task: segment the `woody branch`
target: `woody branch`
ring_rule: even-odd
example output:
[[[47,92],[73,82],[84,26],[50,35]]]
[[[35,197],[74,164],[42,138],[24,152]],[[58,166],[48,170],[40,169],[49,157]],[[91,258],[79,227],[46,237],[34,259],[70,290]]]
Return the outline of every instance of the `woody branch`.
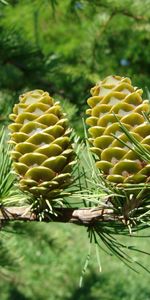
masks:
[[[74,208],[58,208],[54,211],[56,212],[55,216],[54,214],[48,215],[50,214],[45,214],[44,218],[41,220],[44,222],[52,222],[73,223],[78,225],[82,225],[86,226],[100,222],[107,222],[111,221],[111,222],[119,220],[121,221],[122,218],[115,215],[113,210],[112,209],[102,208],[78,208],[80,209]],[[39,221],[39,219],[38,214],[37,214],[33,212],[26,206],[27,207],[5,207],[1,208],[0,213],[0,222],[2,223],[6,221]]]

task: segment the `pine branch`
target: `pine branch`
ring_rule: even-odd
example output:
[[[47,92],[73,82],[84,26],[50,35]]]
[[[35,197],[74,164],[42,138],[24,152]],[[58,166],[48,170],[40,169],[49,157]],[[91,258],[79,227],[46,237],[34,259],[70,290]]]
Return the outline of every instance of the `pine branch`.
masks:
[[[42,221],[45,222],[52,222],[73,223],[79,225],[87,226],[92,224],[98,223],[103,221],[104,222],[121,221],[123,218],[115,215],[113,210],[112,209],[100,208],[79,208],[81,209],[73,208],[58,208],[55,210],[55,214],[49,215],[50,214],[45,215],[45,216]],[[0,222],[2,223],[6,221],[39,221],[39,217],[26,206],[27,207],[5,207],[1,208],[0,213]]]
[[[142,15],[136,15],[130,11],[126,9],[122,8],[116,8],[116,7],[114,8],[109,5],[109,4],[102,2],[97,1],[96,4],[100,7],[107,9],[113,14],[115,15],[120,14],[128,17],[133,19],[137,21],[140,21],[149,22],[149,18]]]

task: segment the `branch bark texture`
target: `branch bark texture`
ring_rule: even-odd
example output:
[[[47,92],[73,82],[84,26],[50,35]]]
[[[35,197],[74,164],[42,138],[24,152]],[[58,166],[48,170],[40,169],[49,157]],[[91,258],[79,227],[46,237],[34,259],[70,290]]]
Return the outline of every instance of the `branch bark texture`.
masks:
[[[45,214],[45,217],[41,220],[44,222],[53,222],[70,223],[74,223],[74,224],[87,226],[91,224],[94,224],[98,222],[110,222],[119,220],[119,218],[118,217],[114,215],[114,211],[112,209],[100,208],[78,208],[80,209],[72,208],[58,208],[56,209],[55,210],[56,214],[54,215]],[[38,215],[33,212],[28,208],[30,207],[4,207],[0,209],[0,222],[11,221],[39,221],[39,219]]]

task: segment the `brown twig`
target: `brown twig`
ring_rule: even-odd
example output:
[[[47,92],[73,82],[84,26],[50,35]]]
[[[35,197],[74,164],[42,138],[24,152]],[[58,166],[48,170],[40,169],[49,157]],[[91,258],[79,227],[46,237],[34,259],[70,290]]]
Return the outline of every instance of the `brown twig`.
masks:
[[[81,208],[77,209],[71,208],[58,208],[54,210],[56,214],[45,214],[44,218],[41,220],[44,222],[52,222],[73,223],[79,225],[87,226],[93,224],[100,222],[111,222],[119,220],[121,221],[121,216],[120,218],[116,216],[115,215],[113,210],[112,209],[102,208]],[[6,207],[0,210],[0,220],[1,222],[10,221],[39,221],[39,219],[38,215],[31,211],[30,211],[29,207]]]

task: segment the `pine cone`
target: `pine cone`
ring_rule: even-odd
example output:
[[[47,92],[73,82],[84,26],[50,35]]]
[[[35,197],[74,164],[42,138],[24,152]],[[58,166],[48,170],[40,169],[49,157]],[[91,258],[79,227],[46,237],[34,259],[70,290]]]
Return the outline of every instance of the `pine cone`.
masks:
[[[62,111],[59,102],[55,102],[49,95],[48,93],[41,90],[33,90],[35,91],[27,92],[19,97],[20,103],[15,105],[13,110],[13,114],[10,115],[10,119],[14,122],[8,127],[11,131],[11,143],[13,144],[13,148],[11,155],[14,162],[13,166],[16,172],[19,176],[20,181],[19,182],[21,189],[26,190],[36,195],[48,198],[53,198],[59,194],[64,188],[70,184],[71,178],[72,165],[74,164],[74,153],[69,136],[71,131],[68,127],[68,121]]]
[[[91,108],[86,111],[91,116],[87,118],[86,124],[90,125],[89,133],[93,137],[89,139],[92,144],[91,150],[97,155],[98,159],[95,165],[101,170],[108,180],[114,183],[140,183],[149,181],[150,171],[150,165],[129,148],[132,145],[127,136],[122,130],[119,123],[119,120],[138,142],[150,152],[150,124],[144,117],[143,112],[148,113],[150,110],[150,105],[148,100],[143,101],[141,97],[142,93],[142,90],[132,86],[130,79],[128,78],[117,76],[109,76],[91,89],[92,97],[88,99],[88,103]],[[125,145],[121,142],[122,141],[127,144]]]

